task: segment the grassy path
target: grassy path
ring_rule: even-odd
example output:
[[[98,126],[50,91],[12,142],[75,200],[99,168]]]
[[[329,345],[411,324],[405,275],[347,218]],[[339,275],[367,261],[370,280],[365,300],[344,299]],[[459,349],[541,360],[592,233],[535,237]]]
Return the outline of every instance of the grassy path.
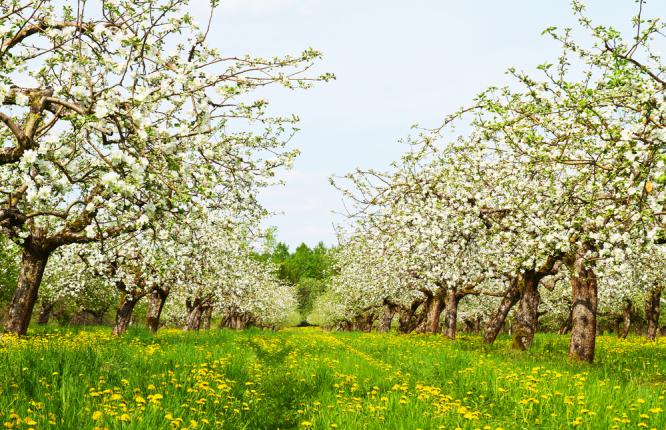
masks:
[[[0,428],[140,429],[152,428],[269,429],[309,428],[326,429],[467,429],[578,428],[585,429],[630,428],[666,429],[666,338],[652,344],[635,337],[624,341],[609,337],[600,337],[597,365],[589,366],[570,363],[565,358],[567,338],[551,335],[539,335],[530,353],[513,353],[504,339],[488,349],[478,337],[468,337],[452,342],[438,336],[409,336],[326,332],[314,329],[291,329],[276,333],[257,331],[238,332],[216,331],[196,334],[165,330],[155,338],[142,331],[133,331],[126,337],[114,340],[105,328],[76,331],[48,329],[25,339],[0,338]]]

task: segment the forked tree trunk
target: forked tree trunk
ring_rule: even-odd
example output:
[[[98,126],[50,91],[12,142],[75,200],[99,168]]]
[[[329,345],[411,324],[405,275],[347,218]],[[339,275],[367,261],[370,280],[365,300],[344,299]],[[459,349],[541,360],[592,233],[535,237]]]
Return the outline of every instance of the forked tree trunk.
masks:
[[[621,331],[618,332],[618,336],[623,339],[627,337],[629,333],[631,324],[631,315],[633,306],[631,300],[627,299],[625,302],[625,306],[623,310],[622,327]]]
[[[142,296],[137,297],[127,294],[123,298],[119,307],[116,313],[116,317],[115,324],[111,333],[115,336],[120,336],[124,334],[129,326],[132,318],[133,311],[138,301]]]
[[[526,271],[522,276],[521,284],[522,294],[519,302],[512,329],[513,337],[512,348],[520,350],[526,350],[531,346],[537,328],[538,320],[538,309],[540,302],[540,295],[538,289],[540,278],[534,271]]]
[[[170,291],[169,289],[155,288],[147,297],[148,302],[146,319],[147,325],[151,333],[154,334],[159,330],[161,314]]]
[[[591,363],[594,359],[595,350],[598,300],[597,291],[597,280],[594,271],[585,260],[585,253],[592,248],[583,245],[578,251],[571,265],[571,271],[573,275],[571,279],[573,308],[572,309],[572,334],[569,349],[569,356],[574,359]]]
[[[426,291],[426,300],[422,304],[422,309],[418,319],[418,322],[415,327],[414,331],[417,333],[425,333],[429,331],[429,323],[428,318],[430,315],[431,308],[433,304],[434,296],[430,291]]]
[[[505,292],[498,309],[495,315],[487,325],[484,334],[484,342],[491,345],[494,342],[504,326],[507,317],[510,311],[520,298],[520,293],[518,285],[518,277],[515,277],[512,281],[509,287]]]
[[[392,321],[395,315],[396,311],[395,306],[388,304],[383,307],[383,312],[380,318],[379,323],[378,331],[381,333],[386,333],[390,331]]]
[[[45,325],[49,322],[51,315],[57,301],[50,301],[48,302],[42,302],[42,304],[39,315],[38,314],[37,324],[41,325]]]
[[[203,311],[203,307],[200,299],[198,298],[192,301],[188,300],[186,305],[188,312],[186,322],[185,331],[198,331],[200,328],[202,315]]]
[[[416,300],[411,304],[410,308],[405,308],[399,305],[398,310],[399,319],[398,324],[398,331],[401,333],[410,333],[418,326],[420,321],[416,317],[416,312],[420,306],[423,302],[423,300]]]
[[[447,289],[445,299],[445,316],[444,335],[451,339],[455,339],[456,335],[457,323],[457,319],[458,305],[459,301],[462,297],[458,295],[455,289]]]
[[[46,265],[49,257],[49,253],[40,252],[27,245],[23,251],[22,260],[17,285],[9,307],[8,316],[4,327],[6,332],[14,333],[20,336],[25,335],[27,331],[35,304],[37,300],[39,287],[41,283]]]
[[[661,296],[663,289],[663,285],[657,285],[650,293],[646,302],[645,309],[646,317],[648,325],[647,330],[647,338],[650,340],[655,340],[657,336],[659,327],[660,305]]]

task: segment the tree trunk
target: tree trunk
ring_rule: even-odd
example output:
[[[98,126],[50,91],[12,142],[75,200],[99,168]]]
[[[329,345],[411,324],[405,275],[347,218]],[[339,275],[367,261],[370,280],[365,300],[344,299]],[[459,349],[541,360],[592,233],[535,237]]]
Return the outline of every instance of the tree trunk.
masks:
[[[74,315],[71,319],[70,322],[71,325],[101,325],[103,322],[103,318],[105,311],[92,311],[84,309],[79,309]]]
[[[630,329],[631,324],[632,302],[628,298],[625,302],[625,306],[623,310],[622,330],[617,332],[620,338],[624,339],[628,336]]]
[[[115,324],[111,333],[115,336],[121,336],[126,332],[131,320],[132,314],[135,307],[138,301],[142,296],[136,297],[129,295],[125,295],[116,313],[116,317]]]
[[[147,317],[146,321],[151,333],[154,334],[158,331],[160,324],[161,313],[170,291],[167,289],[156,288],[147,297],[148,304],[147,309]]]
[[[566,334],[570,332],[572,328],[573,318],[572,314],[573,310],[573,306],[571,306],[568,312],[568,315],[567,319],[560,328],[559,330],[559,334],[562,335]]]
[[[372,326],[374,321],[374,316],[370,311],[369,313],[357,315],[354,319],[352,330],[357,331],[369,332],[372,330]]]
[[[49,257],[49,253],[43,253],[26,246],[23,251],[21,266],[17,284],[8,312],[8,316],[5,326],[5,332],[14,333],[20,336],[26,334],[35,304],[37,300],[39,287],[41,283],[46,265]]]
[[[660,302],[663,286],[657,285],[650,293],[645,305],[647,324],[648,322],[647,335],[648,340],[655,340],[658,334],[660,311]]]
[[[459,301],[462,297],[458,295],[455,289],[446,289],[445,310],[445,321],[444,332],[445,336],[451,339],[455,339],[456,335],[457,321],[457,317],[458,305]]]
[[[422,304],[422,309],[417,323],[414,330],[417,333],[427,333],[429,330],[429,318],[434,299],[434,295],[429,291],[427,291],[425,300]]]
[[[571,266],[573,276],[571,280],[573,305],[572,312],[572,334],[569,349],[569,356],[574,359],[591,363],[594,359],[595,350],[598,300],[597,291],[597,280],[593,270],[585,260],[586,252],[592,248],[585,245],[580,247]]]
[[[48,324],[50,317],[57,301],[53,301],[51,302],[42,302],[42,304],[39,315],[38,314],[37,324],[44,325]]]
[[[538,318],[538,309],[540,302],[540,295],[538,289],[540,279],[534,271],[528,270],[521,277],[522,296],[519,302],[512,330],[513,336],[512,348],[520,350],[527,350],[531,345],[537,328]]]
[[[520,298],[520,292],[518,286],[518,277],[515,277],[506,291],[503,297],[499,307],[495,315],[485,328],[484,337],[484,342],[488,344],[493,344],[500,332],[504,326],[507,317],[510,311]]]
[[[401,333],[410,333],[418,326],[420,321],[415,317],[416,312],[420,306],[424,301],[419,299],[414,301],[409,308],[405,308],[399,305],[398,310],[399,319],[398,324],[398,331]]]
[[[203,329],[206,330],[210,330],[212,317],[213,310],[213,306],[206,306],[203,312]]]
[[[426,318],[427,326],[427,332],[434,334],[436,334],[439,332],[440,320],[441,315],[444,309],[445,303],[445,291],[443,288],[439,288],[435,293],[432,299],[429,310]]]
[[[186,305],[187,307],[188,313],[186,321],[185,331],[198,331],[200,328],[202,316],[203,308],[201,301],[202,300],[197,298],[193,301],[188,300]]]
[[[379,323],[378,331],[381,333],[388,333],[390,330],[392,321],[395,315],[396,311],[395,306],[388,304],[383,307],[383,312],[380,318]]]

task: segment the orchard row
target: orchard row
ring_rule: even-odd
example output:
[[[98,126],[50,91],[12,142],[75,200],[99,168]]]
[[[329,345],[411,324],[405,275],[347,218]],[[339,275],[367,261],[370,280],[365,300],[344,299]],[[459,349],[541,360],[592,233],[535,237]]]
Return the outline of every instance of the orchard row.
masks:
[[[468,325],[485,328],[485,342],[492,343],[513,311],[511,329],[517,349],[529,348],[540,318],[560,321],[563,331],[571,330],[570,357],[593,362],[598,316],[623,315],[625,337],[633,314],[642,316],[649,339],[658,335],[660,296],[666,282],[666,101],[666,68],[655,48],[664,41],[664,22],[636,15],[633,31],[627,38],[614,29],[591,23],[579,1],[572,5],[581,28],[575,30],[550,28],[546,32],[562,45],[561,55],[553,62],[540,65],[535,75],[509,69],[513,83],[505,87],[491,87],[477,96],[471,105],[448,117],[440,129],[425,130],[410,140],[411,148],[387,173],[361,169],[336,182],[350,202],[349,221],[332,290],[320,298],[312,320],[344,328],[369,329],[376,320],[380,330],[386,331],[397,316],[399,331],[443,332],[452,339],[456,334],[459,306]],[[572,37],[584,31],[583,44]]]
[[[206,323],[212,310],[224,313],[229,325],[242,326],[252,321],[269,326],[281,323],[294,306],[294,292],[277,280],[272,266],[252,259],[251,244],[262,236],[258,222],[267,213],[255,199],[259,190],[274,183],[277,171],[290,165],[297,152],[286,147],[298,118],[267,114],[267,102],[255,93],[266,85],[308,89],[314,82],[332,79],[333,75],[309,76],[306,72],[321,55],[310,48],[297,57],[267,58],[227,56],[207,43],[211,24],[199,26],[188,12],[188,0],[76,2],[13,0],[0,3],[0,240],[3,250],[3,290],[11,289],[5,331],[25,335],[39,296],[46,316],[52,303],[65,297],[83,305],[119,300],[114,333],[124,332],[136,303],[146,296],[149,302],[149,324],[156,330],[166,298],[172,295],[168,311],[190,329]],[[211,2],[211,19],[218,1]]]

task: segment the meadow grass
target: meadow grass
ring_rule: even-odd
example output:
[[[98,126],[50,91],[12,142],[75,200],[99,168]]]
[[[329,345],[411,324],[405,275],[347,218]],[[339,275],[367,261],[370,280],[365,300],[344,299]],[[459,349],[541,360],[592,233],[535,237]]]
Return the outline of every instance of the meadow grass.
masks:
[[[566,359],[567,337],[540,333],[530,352],[512,352],[505,337],[489,348],[476,336],[464,336],[453,342],[440,336],[349,333],[331,333],[316,329],[289,329],[278,332],[251,330],[240,332],[218,330],[196,333],[164,330],[156,336],[136,328],[120,339],[110,337],[109,328],[69,329],[45,328],[21,339],[5,336],[0,339],[0,428],[132,429],[183,428],[240,429],[280,429],[303,428],[330,429],[513,429],[532,428],[561,429],[577,427],[583,429],[629,428],[666,429],[666,338],[651,343],[637,337],[621,340],[608,336],[599,337],[596,362],[593,366],[570,362]]]

